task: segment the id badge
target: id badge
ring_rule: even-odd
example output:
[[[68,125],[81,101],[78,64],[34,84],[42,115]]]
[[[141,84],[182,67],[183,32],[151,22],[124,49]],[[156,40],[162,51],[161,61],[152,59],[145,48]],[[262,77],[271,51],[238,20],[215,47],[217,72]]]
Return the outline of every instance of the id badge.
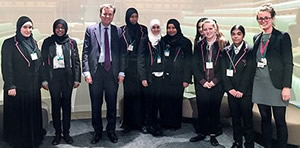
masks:
[[[133,45],[129,44],[131,45],[129,45],[127,50],[129,51],[133,51]]]
[[[157,57],[157,62],[158,64],[161,63],[161,57]]]
[[[265,58],[261,58],[261,62],[265,65],[267,65],[267,59]]]
[[[32,53],[31,56],[31,58],[33,61],[38,59],[38,57],[36,53]]]
[[[226,72],[226,76],[231,77],[233,77],[233,70],[231,69],[227,69]]]
[[[264,63],[259,61],[257,64],[257,67],[260,68],[264,68],[265,64]]]
[[[213,63],[211,62],[206,62],[206,69],[212,69],[213,67]]]
[[[165,50],[164,53],[165,56],[168,57],[169,57],[170,54],[169,50]]]

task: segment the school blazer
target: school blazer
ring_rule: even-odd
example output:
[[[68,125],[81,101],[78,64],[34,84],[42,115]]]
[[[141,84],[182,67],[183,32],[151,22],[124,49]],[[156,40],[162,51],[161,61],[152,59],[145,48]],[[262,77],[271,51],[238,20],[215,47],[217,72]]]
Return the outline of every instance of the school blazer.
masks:
[[[224,51],[222,59],[222,79],[225,91],[229,93],[229,90],[234,89],[239,91],[246,95],[251,95],[252,91],[251,92],[252,88],[251,78],[248,60],[249,56],[253,50],[251,46],[249,46],[247,42],[244,42],[239,52],[236,56],[234,61],[229,59],[232,57],[232,54],[235,54],[233,50],[234,50],[233,44],[224,48]],[[229,66],[233,63],[235,66],[231,68],[234,72],[233,77],[228,77],[226,74],[227,69],[229,69]]]

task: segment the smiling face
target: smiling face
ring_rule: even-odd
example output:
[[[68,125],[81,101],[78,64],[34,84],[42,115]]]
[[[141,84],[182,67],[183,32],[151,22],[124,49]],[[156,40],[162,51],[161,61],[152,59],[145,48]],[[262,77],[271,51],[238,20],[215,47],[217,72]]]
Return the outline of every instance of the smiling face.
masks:
[[[167,33],[171,36],[175,36],[177,34],[177,30],[174,24],[168,24],[167,29]]]
[[[160,26],[156,24],[154,24],[151,29],[152,34],[156,36],[160,34]]]
[[[104,26],[108,26],[112,21],[114,17],[114,12],[113,14],[114,9],[112,8],[106,7],[105,6],[100,14],[101,22]]]
[[[134,25],[135,24],[137,24],[138,20],[138,14],[137,13],[133,13],[130,17],[129,19],[130,23]]]
[[[203,27],[202,30],[203,28],[203,33],[207,40],[210,41],[216,37],[216,30],[217,32],[215,24],[207,22],[205,23],[204,23],[202,27]]]
[[[20,31],[22,35],[22,36],[26,37],[30,37],[32,33],[33,28],[33,24],[30,22],[25,22],[27,23],[23,24],[23,26],[22,26]]]
[[[234,45],[237,47],[242,43],[244,36],[245,35],[241,32],[242,31],[238,29],[234,29],[231,33],[231,37]]]
[[[55,29],[55,34],[56,32],[57,36],[61,36],[60,37],[64,35],[65,35],[65,29],[63,25],[62,24],[58,24]]]
[[[265,32],[269,32],[270,34],[270,30],[272,30],[273,25],[274,17],[271,17],[271,14],[267,11],[260,11],[259,13],[258,11],[257,17],[257,21],[259,25]]]

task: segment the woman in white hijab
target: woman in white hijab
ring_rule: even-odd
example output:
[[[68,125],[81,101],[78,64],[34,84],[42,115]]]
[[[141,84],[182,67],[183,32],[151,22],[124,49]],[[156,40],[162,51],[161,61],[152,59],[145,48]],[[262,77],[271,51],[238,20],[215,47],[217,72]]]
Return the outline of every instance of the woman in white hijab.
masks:
[[[141,40],[138,55],[138,72],[140,76],[140,80],[144,88],[145,106],[145,120],[148,132],[154,136],[158,136],[162,134],[160,127],[157,121],[157,116],[159,108],[159,101],[161,98],[163,82],[163,78],[165,74],[164,70],[165,60],[166,52],[166,48],[165,44],[161,39],[161,32],[160,21],[156,19],[152,19],[150,23],[148,30],[148,36],[147,36]]]

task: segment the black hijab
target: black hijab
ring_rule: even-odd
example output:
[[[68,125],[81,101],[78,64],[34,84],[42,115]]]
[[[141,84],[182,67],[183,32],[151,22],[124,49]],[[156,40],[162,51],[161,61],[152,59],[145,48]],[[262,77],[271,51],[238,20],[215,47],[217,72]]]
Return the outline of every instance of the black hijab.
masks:
[[[33,37],[32,33],[29,37],[24,37],[21,33],[21,29],[24,24],[28,22],[31,22],[33,24],[31,19],[29,17],[25,16],[21,16],[18,20],[16,26],[16,35],[17,39],[21,44],[23,46],[29,51],[29,53],[35,52],[37,48],[37,47],[33,38]]]
[[[67,33],[68,29],[68,26],[66,21],[62,19],[58,19],[54,22],[53,27],[53,31],[54,35],[53,33],[52,37],[57,44],[61,44],[60,45],[65,43],[69,41],[69,37]],[[62,24],[65,29],[65,34],[62,36],[58,36],[55,32],[55,30],[58,24]]]
[[[180,24],[176,19],[170,19],[169,21],[168,19],[167,25],[167,29],[169,24],[173,24],[175,27],[177,31],[177,32],[174,36],[170,36],[168,33],[164,38],[164,41],[171,46],[176,46],[182,44],[183,35],[181,31]]]
[[[139,26],[138,21],[136,24],[132,24],[130,21],[130,18],[132,14],[136,13],[138,16],[138,13],[136,9],[134,8],[131,8],[127,9],[125,17],[125,21],[128,28],[128,32],[132,40],[134,40],[141,37],[137,37],[139,36],[140,28],[140,24]]]

